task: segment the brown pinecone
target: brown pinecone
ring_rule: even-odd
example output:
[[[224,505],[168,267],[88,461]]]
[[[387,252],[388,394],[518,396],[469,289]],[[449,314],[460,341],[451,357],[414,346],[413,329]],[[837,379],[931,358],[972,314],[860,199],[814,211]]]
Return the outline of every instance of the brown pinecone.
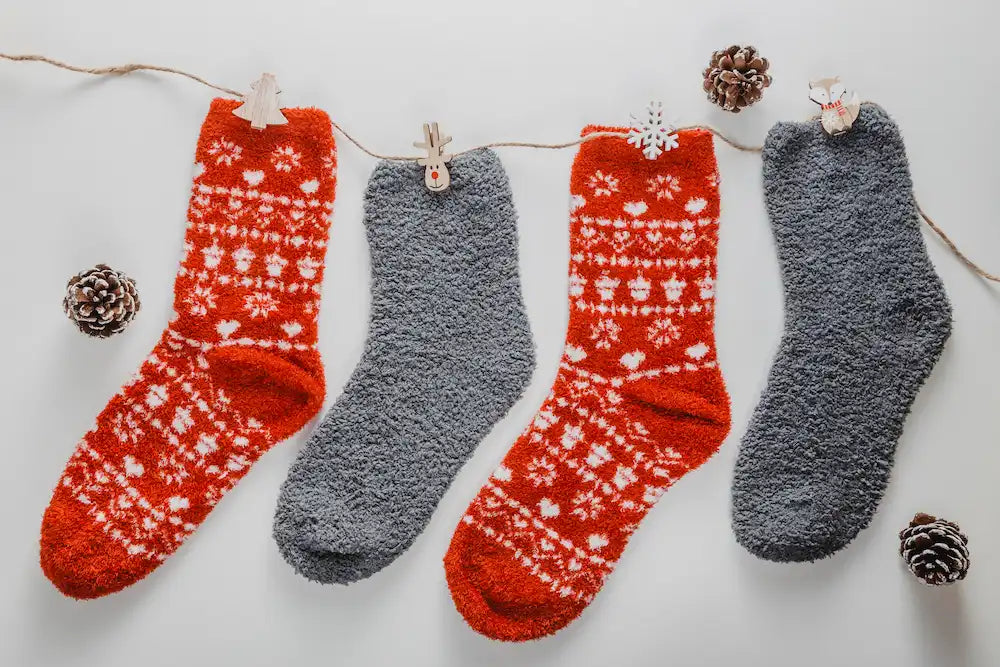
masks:
[[[970,565],[968,539],[956,524],[924,513],[917,513],[907,528],[900,532],[900,553],[912,573],[926,583],[932,585],[950,584],[965,578]]]
[[[770,62],[765,58],[761,57],[754,46],[744,46],[734,45],[722,51],[714,51],[709,65],[703,72],[703,87],[707,94],[709,100],[726,110],[736,113],[758,101],[763,96],[763,89],[771,84],[772,78],[767,72]]]
[[[132,320],[141,308],[134,280],[123,273],[114,270],[104,264],[99,264],[94,268],[80,272],[69,280],[63,306],[65,312],[81,331],[91,336],[106,338],[122,331]]]

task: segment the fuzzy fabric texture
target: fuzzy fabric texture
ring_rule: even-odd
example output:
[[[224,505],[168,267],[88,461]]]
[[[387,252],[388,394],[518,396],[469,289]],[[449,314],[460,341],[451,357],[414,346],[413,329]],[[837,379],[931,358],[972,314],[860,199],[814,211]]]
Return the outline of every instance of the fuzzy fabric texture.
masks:
[[[507,177],[496,154],[483,150],[460,156],[451,163],[452,181],[449,190],[437,194],[424,187],[423,168],[411,163],[380,163],[371,177],[365,197],[365,223],[371,253],[372,297],[369,333],[362,358],[345,389],[301,452],[282,488],[274,522],[274,536],[284,558],[303,576],[323,583],[348,583],[367,577],[385,567],[406,550],[423,529],[456,473],[491,427],[508,411],[530,381],[534,366],[534,347],[521,295],[516,217]]]
[[[719,208],[718,177],[711,133],[700,130],[679,131],[678,146],[651,161],[621,138],[604,138],[583,144],[575,160],[571,178],[569,322],[565,349],[551,394],[464,514],[445,558],[446,576],[456,607],[473,629],[493,639],[523,641],[554,633],[575,619],[596,595],[621,556],[632,533],[667,488],[716,452],[730,429],[730,402],[715,356],[714,311]],[[625,131],[621,128],[586,127],[582,133],[603,130]]]
[[[866,104],[849,134],[829,137],[817,122],[779,123],[768,133],[762,157],[765,193],[785,289],[785,324],[780,346],[765,389],[740,447],[732,491],[733,526],[738,542],[760,558],[776,561],[809,561],[831,555],[849,543],[870,522],[889,480],[896,444],[914,398],[939,357],[951,328],[951,308],[924,246],[903,142],[896,124],[877,106]]]
[[[289,124],[257,131],[231,113],[240,102],[218,99],[212,103],[198,142],[182,263],[174,285],[174,318],[130,382],[109,403],[77,446],[57,486],[42,522],[40,559],[43,572],[66,595],[87,599],[112,593],[146,576],[179,547],[221,498],[268,448],[296,432],[320,410],[324,396],[324,372],[316,345],[319,297],[335,184],[336,155],[330,119],[318,109],[284,109]]]

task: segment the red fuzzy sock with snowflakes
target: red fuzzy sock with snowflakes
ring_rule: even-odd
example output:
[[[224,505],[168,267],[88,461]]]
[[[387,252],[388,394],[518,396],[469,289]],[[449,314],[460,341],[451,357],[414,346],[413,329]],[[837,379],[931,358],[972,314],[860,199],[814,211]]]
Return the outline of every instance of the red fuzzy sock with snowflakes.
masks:
[[[214,100],[199,137],[182,264],[175,281],[174,318],[129,383],[113,397],[78,444],[58,484],[42,521],[40,562],[45,575],[65,594],[79,599],[108,595],[143,578],[173,553],[263,453],[304,426],[320,409],[324,396],[324,372],[316,345],[318,305],[335,183],[335,149],[329,117],[318,109],[284,109],[288,123],[258,131],[232,113],[239,102]]]
[[[578,616],[602,586],[643,517],[670,484],[711,457],[730,429],[729,401],[714,353],[713,316],[719,198],[712,135],[697,129],[678,133],[677,146],[651,161],[621,138],[604,138],[584,143],[574,163],[571,182],[570,316],[566,346],[550,396],[469,507],[456,531],[445,559],[446,577],[457,608],[476,631],[496,639],[520,641],[554,633]],[[613,128],[588,127],[584,132]]]

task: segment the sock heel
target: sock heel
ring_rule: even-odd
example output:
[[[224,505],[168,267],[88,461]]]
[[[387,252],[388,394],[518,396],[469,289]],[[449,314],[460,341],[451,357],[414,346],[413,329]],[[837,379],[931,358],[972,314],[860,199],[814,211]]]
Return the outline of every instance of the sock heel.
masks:
[[[707,399],[702,395],[670,387],[665,387],[653,380],[632,385],[624,395],[632,400],[642,416],[641,421],[653,436],[667,451],[680,452],[688,458],[690,468],[696,467],[712,456],[722,444],[730,430],[730,412],[728,400],[714,401]]]
[[[321,409],[325,395],[325,380],[321,371],[317,377],[298,365],[269,352],[259,350],[230,347],[212,350],[207,356],[216,386],[222,389],[239,411],[262,422],[268,429],[276,442],[291,436],[303,427]]]
[[[695,425],[720,427],[728,430],[730,423],[730,414],[728,402],[720,405],[706,398],[702,395],[667,386],[655,381],[641,381],[628,386],[623,395],[634,401],[655,420],[668,420]]]

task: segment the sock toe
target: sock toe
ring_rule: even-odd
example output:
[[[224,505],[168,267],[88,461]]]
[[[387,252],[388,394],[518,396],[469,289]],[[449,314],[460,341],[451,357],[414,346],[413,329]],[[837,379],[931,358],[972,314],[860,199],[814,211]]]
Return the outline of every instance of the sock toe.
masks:
[[[114,593],[143,578],[159,565],[158,561],[140,554],[130,554],[124,546],[112,539],[86,511],[85,506],[71,496],[60,486],[56,491],[43,517],[40,542],[40,563],[45,576],[65,595],[79,599],[91,599]]]
[[[338,552],[306,546],[294,539],[278,542],[279,549],[284,559],[302,576],[312,581],[325,584],[348,584],[368,577],[380,568],[372,568],[372,554]]]
[[[491,638],[506,641],[526,641],[555,633],[576,618],[585,607],[585,603],[561,596],[515,561],[512,552],[474,532],[466,524],[460,524],[445,558],[446,577],[456,607],[470,626],[477,632]]]
[[[384,548],[374,527],[366,524],[337,523],[331,524],[330,519],[316,516],[312,511],[294,508],[294,504],[284,503],[279,506],[274,525],[274,538],[284,559],[300,574],[308,579],[321,583],[347,584],[364,579],[381,570],[395,559],[396,554],[393,550]]]
[[[775,488],[746,490],[734,494],[733,515],[733,527],[737,541],[749,551],[760,558],[777,562],[808,562],[827,557],[843,548],[854,539],[871,517],[859,517],[849,511],[842,499],[829,485],[805,484],[800,481],[775,480],[778,484]]]

